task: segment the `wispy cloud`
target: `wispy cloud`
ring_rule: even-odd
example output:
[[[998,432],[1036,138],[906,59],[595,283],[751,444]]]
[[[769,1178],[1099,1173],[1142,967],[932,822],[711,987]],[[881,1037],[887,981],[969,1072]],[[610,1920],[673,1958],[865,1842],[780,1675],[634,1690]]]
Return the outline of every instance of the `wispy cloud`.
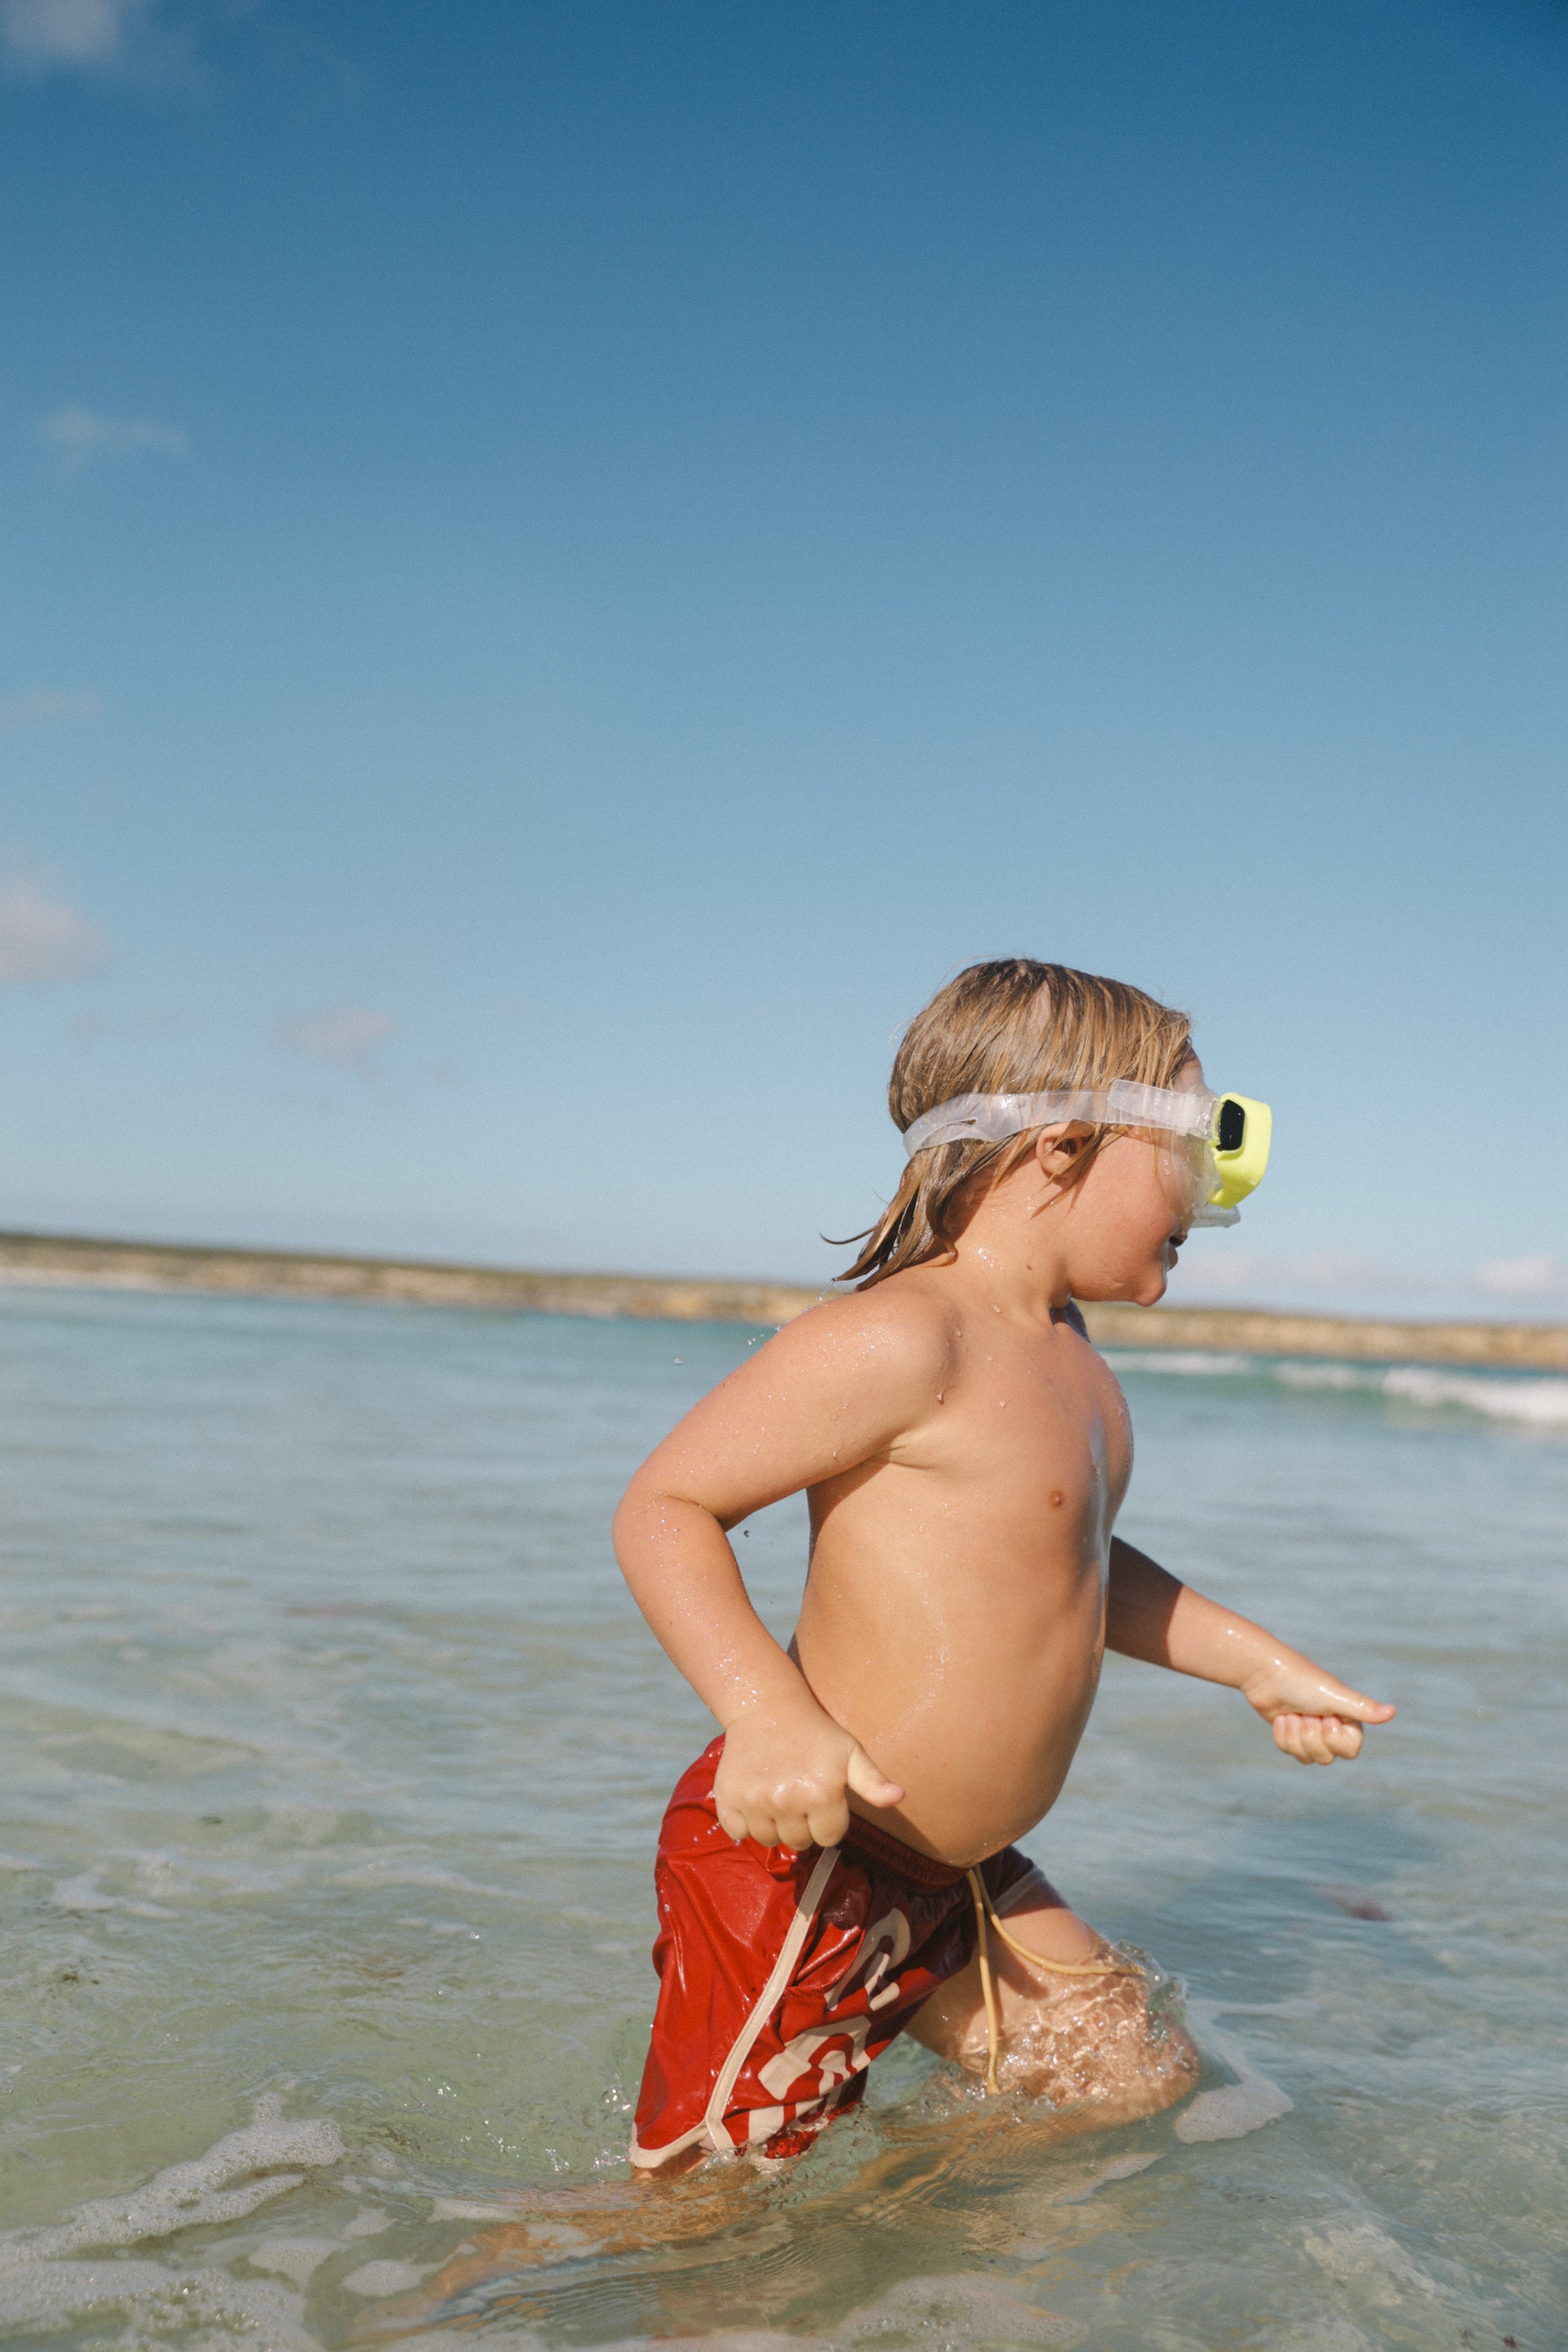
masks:
[[[1552,1254],[1489,1261],[1477,1269],[1474,1278],[1478,1288],[1496,1296],[1512,1297],[1568,1298],[1568,1265]]]
[[[310,1015],[284,1019],[279,1025],[279,1041],[290,1051],[306,1057],[367,1073],[374,1071],[381,1046],[401,1025],[395,1015],[362,1005],[345,1004]]]
[[[0,698],[0,736],[12,736],[32,729],[64,723],[91,721],[102,716],[100,698],[91,691],[75,692],[39,688],[20,695]]]
[[[0,54],[11,71],[35,77],[65,70],[112,74],[136,70],[149,46],[158,47],[155,0],[0,0]]]
[[[175,456],[185,453],[189,438],[183,428],[144,418],[125,418],[95,412],[80,405],[67,405],[41,421],[36,428],[37,438],[56,453],[62,476],[75,478],[93,460],[149,452]]]
[[[0,882],[0,984],[71,980],[96,970],[108,957],[111,943],[106,932],[79,909],[51,894],[40,877],[26,873],[16,873]]]

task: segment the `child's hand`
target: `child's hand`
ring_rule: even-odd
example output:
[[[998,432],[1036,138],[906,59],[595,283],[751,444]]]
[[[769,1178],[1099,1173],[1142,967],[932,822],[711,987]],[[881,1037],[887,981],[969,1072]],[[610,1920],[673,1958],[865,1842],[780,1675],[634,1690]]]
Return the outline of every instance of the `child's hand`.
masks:
[[[849,1824],[848,1790],[879,1809],[901,1802],[905,1790],[887,1779],[856,1741],[803,1691],[801,1704],[767,1715],[745,1712],[729,1726],[714,1787],[718,1820],[736,1842],[748,1837],[767,1847],[787,1846],[797,1851],[841,1843]]]
[[[1363,1725],[1387,1723],[1397,1711],[1392,1705],[1373,1701],[1294,1653],[1272,1658],[1268,1666],[1241,1686],[1252,1707],[1271,1723],[1275,1742],[1282,1752],[1305,1764],[1330,1764],[1338,1758],[1353,1759],[1363,1747]]]

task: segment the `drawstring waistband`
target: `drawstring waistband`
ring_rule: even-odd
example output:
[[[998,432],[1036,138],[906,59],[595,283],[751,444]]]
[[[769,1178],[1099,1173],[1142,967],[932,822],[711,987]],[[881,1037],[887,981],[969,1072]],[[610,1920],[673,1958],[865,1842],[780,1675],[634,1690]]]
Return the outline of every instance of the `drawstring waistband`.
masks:
[[[1063,1975],[1089,1976],[1133,1972],[1133,1963],[1120,1959],[1069,1963],[1050,1959],[1018,1942],[1005,1928],[985,1887],[978,1866],[966,1871],[975,1911],[978,1937],[977,1949],[987,2024],[988,2052],[985,2087],[988,2094],[998,2091],[997,2068],[1001,2040],[999,2017],[988,1943],[988,1926],[994,1928],[1005,1944],[1030,1967]]]

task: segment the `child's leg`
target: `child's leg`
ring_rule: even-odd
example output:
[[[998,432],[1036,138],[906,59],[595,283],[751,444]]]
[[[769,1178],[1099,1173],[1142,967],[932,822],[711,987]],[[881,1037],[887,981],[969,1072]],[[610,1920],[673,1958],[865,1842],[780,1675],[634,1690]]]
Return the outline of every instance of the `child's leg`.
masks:
[[[1131,1965],[1109,1973],[1081,1976],[1033,1966],[992,1929],[987,1942],[1000,2028],[999,2087],[1047,2099],[1082,2127],[1100,2128],[1156,2112],[1189,2093],[1198,2077],[1198,2058],[1189,2037],[1177,2022],[1150,2013],[1145,1979]],[[978,2076],[986,2073],[989,2034],[979,1953],[933,1993],[908,2030],[924,2045]],[[1009,1937],[1033,1953],[1072,1968],[1116,1958],[1111,1948],[1071,1911],[1053,1887],[1037,1874],[1020,1890],[1016,1907],[999,1905]]]
[[[1180,2026],[1149,2016],[1143,1979],[1131,1968],[1089,1979],[1029,1969],[992,1929],[989,1946],[1002,2032],[1000,2086],[1050,2099],[1052,2131],[1102,2128],[1155,2112],[1190,2091],[1197,2076],[1197,2054]],[[438,2312],[456,2322],[453,2300],[500,2278],[591,2254],[612,2255],[712,2233],[740,2216],[759,2179],[752,2164],[708,2161],[709,2150],[695,2144],[627,2182],[520,2194],[515,2221],[478,2230],[415,2294],[380,2305],[353,2331],[357,2340],[384,2339],[427,2326]],[[1077,1964],[1112,1957],[1109,1948],[1018,1855],[1012,1858],[1016,1874],[998,1903],[1009,1936],[1046,1958]],[[980,2076],[986,2071],[988,2030],[978,1959],[973,1958],[928,1998],[906,2030],[932,2050]]]
[[[705,2159],[700,2150],[689,2160],[678,2158],[658,2174],[636,2173],[630,2181],[521,2192],[514,2199],[518,2218],[471,2230],[461,2245],[414,2293],[378,2304],[350,2330],[354,2342],[374,2342],[424,2329],[439,2315],[452,2324],[461,2324],[464,2314],[450,2307],[468,2292],[563,2262],[642,2251],[674,2241],[712,2235],[740,2216],[759,2179],[754,2167],[738,2162],[711,2164],[704,2182],[684,2180],[684,2176]]]

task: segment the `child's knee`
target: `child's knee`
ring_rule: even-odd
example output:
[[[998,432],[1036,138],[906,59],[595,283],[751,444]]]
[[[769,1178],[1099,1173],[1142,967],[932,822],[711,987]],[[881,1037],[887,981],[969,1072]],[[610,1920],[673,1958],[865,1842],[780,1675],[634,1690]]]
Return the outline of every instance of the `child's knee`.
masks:
[[[1085,1990],[1039,2002],[1014,2021],[1004,2042],[998,2072],[999,2085],[1047,2099],[1054,2107],[1114,2111],[1119,2118],[1156,2112],[1189,2093],[1200,2072],[1197,2051],[1184,2027],[1162,2006],[1151,2007],[1145,1979],[1130,1972]]]

